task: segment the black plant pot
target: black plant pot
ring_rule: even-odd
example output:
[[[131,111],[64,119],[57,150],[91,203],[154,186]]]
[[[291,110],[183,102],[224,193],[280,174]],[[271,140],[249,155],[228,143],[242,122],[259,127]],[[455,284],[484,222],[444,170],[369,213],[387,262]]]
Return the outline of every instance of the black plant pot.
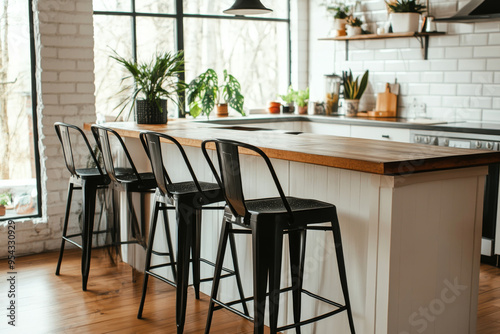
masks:
[[[161,100],[161,111],[155,103],[145,100],[136,100],[136,120],[137,124],[166,124],[168,120],[167,104],[167,100]]]

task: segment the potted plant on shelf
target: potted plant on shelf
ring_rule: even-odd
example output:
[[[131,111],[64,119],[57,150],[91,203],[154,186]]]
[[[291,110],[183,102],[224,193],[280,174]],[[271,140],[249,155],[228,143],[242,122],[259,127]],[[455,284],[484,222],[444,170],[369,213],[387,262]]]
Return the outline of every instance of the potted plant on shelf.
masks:
[[[137,63],[136,61],[128,60],[115,53],[113,58],[129,72],[128,76],[122,78],[122,83],[129,78],[133,78],[134,82],[124,86],[119,93],[124,93],[129,96],[121,101],[118,107],[122,106],[118,116],[122,113],[128,104],[130,104],[130,110],[129,115],[136,106],[136,120],[138,124],[164,124],[168,122],[167,107],[167,99],[179,106],[178,99],[179,95],[185,88],[185,84],[178,79],[179,75],[184,69],[184,57],[183,52],[172,53],[170,52],[157,53],[149,63]]]
[[[363,23],[361,19],[351,16],[349,16],[347,20],[347,26],[346,24],[347,30],[347,35],[350,36],[361,35],[362,33],[362,29],[361,27]]]
[[[280,95],[277,96],[287,105],[283,105],[283,113],[293,113],[294,111],[294,97],[296,93],[293,89],[291,85],[290,85],[286,94]]]
[[[223,117],[228,115],[228,106],[245,116],[243,108],[244,104],[244,97],[241,93],[241,85],[235,77],[224,70],[224,81],[220,86],[218,83],[218,77],[216,73],[213,69],[209,69],[192,80],[188,87],[187,101],[190,109],[190,115],[194,117],[204,114],[208,117],[217,103],[217,116]]]
[[[308,113],[307,104],[308,106],[309,96],[309,89],[308,87],[304,90],[298,90],[295,95],[294,99],[298,106],[298,113],[301,114],[306,114]]]
[[[334,24],[335,36],[346,36],[346,28],[347,20],[350,11],[350,7],[346,5],[341,3],[342,4],[337,4],[327,5],[327,11],[334,13]]]
[[[391,0],[393,1],[386,2],[386,4],[390,13],[390,20],[392,27],[392,31],[395,33],[414,32],[418,32],[419,28],[419,21],[421,13],[426,9],[425,5],[420,4],[418,0]]]
[[[369,71],[367,69],[359,82],[359,76],[353,79],[352,71],[349,69],[349,73],[345,72],[343,73],[344,95],[344,104],[345,112],[346,116],[356,116],[359,106],[359,102],[367,86],[368,82]]]
[[[5,193],[1,194],[0,195],[0,216],[4,216],[6,213],[6,208],[8,204],[9,204],[11,199],[9,194]]]

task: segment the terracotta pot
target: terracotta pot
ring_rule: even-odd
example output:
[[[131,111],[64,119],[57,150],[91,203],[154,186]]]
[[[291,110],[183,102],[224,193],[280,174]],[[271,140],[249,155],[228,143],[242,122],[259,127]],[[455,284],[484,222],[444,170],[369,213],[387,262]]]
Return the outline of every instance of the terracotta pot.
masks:
[[[298,113],[303,115],[304,114],[308,114],[308,109],[307,105],[305,106],[298,106]]]
[[[4,205],[0,205],[0,216],[4,216],[6,213],[6,207]]]
[[[281,110],[281,103],[277,102],[269,102],[269,104],[268,109],[269,113],[275,114],[279,114]]]
[[[217,116],[220,117],[227,117],[228,115],[228,105],[226,103],[222,103],[217,105]]]

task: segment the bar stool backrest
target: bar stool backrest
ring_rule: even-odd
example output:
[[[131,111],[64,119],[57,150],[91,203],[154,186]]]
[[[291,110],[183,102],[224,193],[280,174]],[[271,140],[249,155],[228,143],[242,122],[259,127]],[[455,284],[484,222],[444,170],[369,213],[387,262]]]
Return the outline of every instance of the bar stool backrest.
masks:
[[[66,166],[72,176],[77,177],[76,168],[74,160],[73,150],[71,140],[71,133],[75,133],[82,138],[96,167],[101,175],[105,175],[104,174],[93,151],[91,146],[84,132],[77,126],[61,122],[55,122],[54,125],[56,133],[61,143]]]
[[[97,124],[93,124],[91,128],[93,135],[103,155],[104,165],[105,169],[112,181],[119,182],[120,177],[117,177],[114,161],[112,155],[111,147],[109,138],[109,134],[116,138],[120,145],[131,168],[133,173],[137,178],[137,180],[142,181],[141,177],[136,168],[127,149],[127,148],[120,135],[115,131],[111,129]]]
[[[162,139],[175,145],[183,158],[184,162],[190,173],[194,183],[200,193],[203,193],[195,173],[183,148],[179,142],[174,138],[165,134],[158,133],[150,131],[145,131],[140,133],[140,139],[145,150],[150,160],[152,168],[157,184],[158,190],[164,195],[172,196],[168,189],[167,184],[173,184],[165,168],[160,141]]]
[[[242,183],[239,153],[239,147],[255,152],[264,159],[274,181],[276,187],[282,200],[284,206],[291,217],[290,224],[293,220],[292,212],[270,160],[264,152],[257,147],[237,141],[220,139],[214,140],[207,140],[202,143],[202,151],[213,172],[216,179],[219,184],[224,191],[224,195],[230,209],[235,217],[247,218],[249,215],[245,202]],[[206,145],[211,142],[215,143],[221,177],[220,178],[206,150]]]

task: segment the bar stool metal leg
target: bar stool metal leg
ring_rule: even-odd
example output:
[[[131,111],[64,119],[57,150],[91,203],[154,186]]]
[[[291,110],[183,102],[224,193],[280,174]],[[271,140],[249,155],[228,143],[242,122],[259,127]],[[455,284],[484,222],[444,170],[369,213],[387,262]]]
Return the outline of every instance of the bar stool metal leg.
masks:
[[[265,228],[264,224],[251,224],[252,232],[253,273],[254,306],[254,334],[263,334],[264,330],[266,295],[268,277],[270,262],[270,254],[274,254],[272,232]]]
[[[208,311],[207,322],[205,328],[205,334],[209,334],[215,305],[215,303],[213,300],[217,295],[222,271],[222,267],[224,259],[225,251],[228,239],[229,232],[231,228],[231,224],[224,217],[223,220],[221,234],[217,254],[215,268],[214,277]]]
[[[64,250],[66,240],[65,239],[67,235],[67,231],[70,213],[72,197],[73,190],[74,186],[72,182],[70,180],[68,187],[68,192],[67,199],[63,229],[62,235],[61,242],[60,252],[57,265],[55,274],[58,275],[60,274],[60,269],[62,261]]]
[[[83,199],[83,229],[82,236],[86,235],[82,244],[82,266],[83,270],[82,275],[82,287],[83,291],[87,291],[87,285],[90,268],[93,230],[95,209],[97,187],[94,183],[84,180],[82,181]]]
[[[195,213],[196,216],[195,221],[195,225],[193,229],[192,254],[192,259],[193,281],[193,285],[195,292],[195,298],[200,300],[200,268],[201,246],[201,228],[202,210],[197,209]]]
[[[275,228],[272,234],[273,242],[271,248],[269,268],[269,291],[270,293],[269,302],[270,328],[271,334],[277,333],[278,316],[279,308],[280,291],[281,271],[282,259],[283,237],[283,230],[280,228]]]
[[[333,235],[336,251],[337,262],[342,289],[345,301],[346,308],[348,316],[349,324],[351,332],[353,334],[355,333],[354,323],[352,313],[349,295],[348,292],[347,278],[345,268],[345,264],[341,239],[340,228],[337,215],[335,213],[333,221],[331,222]]]
[[[304,266],[305,257],[306,235],[306,230],[304,229],[289,231],[289,242],[290,264],[292,283],[293,314],[295,323],[299,323],[301,318],[301,312],[302,294]],[[296,327],[296,333],[298,334],[302,333],[300,327]]]
[[[146,296],[148,281],[149,275],[147,271],[150,269],[151,263],[151,258],[155,235],[157,222],[158,214],[160,203],[156,201],[155,205],[152,217],[151,216],[150,232],[147,249],[146,253],[145,266],[145,271],[143,285],[142,295],[137,317],[139,319],[141,319],[145,300]]]

